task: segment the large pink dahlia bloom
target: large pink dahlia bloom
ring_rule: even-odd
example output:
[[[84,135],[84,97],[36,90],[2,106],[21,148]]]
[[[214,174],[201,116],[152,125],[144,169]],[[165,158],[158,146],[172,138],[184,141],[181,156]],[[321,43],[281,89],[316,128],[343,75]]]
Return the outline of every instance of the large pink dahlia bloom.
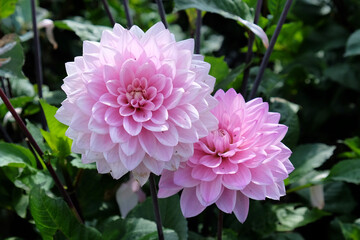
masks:
[[[177,169],[181,161],[188,159],[193,153],[193,143],[197,142],[199,138],[206,136],[210,130],[216,129],[217,120],[209,111],[216,105],[216,101],[210,94],[213,89],[215,79],[208,75],[210,65],[204,62],[202,56],[193,54],[194,43],[192,39],[176,42],[173,35],[161,23],[157,23],[145,33],[136,26],[128,30],[116,24],[112,31],[104,31],[100,42],[85,41],[83,47],[83,56],[76,57],[74,61],[66,64],[67,75],[62,88],[68,96],[55,116],[59,121],[69,126],[67,136],[73,140],[72,151],[82,154],[82,159],[84,163],[96,162],[97,168],[100,173],[110,173],[115,178],[119,178],[129,171],[133,172],[135,178],[142,184],[146,182],[150,172],[160,174],[164,168],[171,170]]]
[[[257,98],[246,103],[241,95],[232,89],[225,92],[219,89],[214,97],[220,102],[212,111],[219,121],[218,129],[213,131],[194,145],[194,155],[186,162],[182,163],[177,171],[164,171],[160,179],[158,196],[162,198],[172,195],[183,189],[180,202],[184,217],[191,217],[199,214],[208,206],[215,203],[219,209],[226,213],[234,212],[239,222],[244,222],[248,213],[249,199],[262,200],[266,198],[278,199],[285,194],[285,187],[283,181],[294,168],[289,160],[291,152],[281,141],[287,132],[287,126],[279,124],[280,114],[268,111],[268,104]]]

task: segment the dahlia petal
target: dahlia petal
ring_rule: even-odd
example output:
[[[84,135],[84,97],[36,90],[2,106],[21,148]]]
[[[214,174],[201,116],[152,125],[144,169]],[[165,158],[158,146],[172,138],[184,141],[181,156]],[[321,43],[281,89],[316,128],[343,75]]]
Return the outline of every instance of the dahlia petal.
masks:
[[[169,111],[169,119],[174,122],[177,126],[182,127],[180,128],[190,129],[192,125],[191,122],[191,120],[187,113],[183,110],[179,108],[174,108]]]
[[[121,158],[121,160],[124,166],[130,171],[134,170],[135,168],[139,166],[139,165],[142,161],[145,155],[145,152],[140,148],[137,149],[133,155],[127,156],[122,151],[120,147],[119,150],[119,154]]]
[[[89,122],[89,117],[80,113],[76,113],[72,116],[74,117],[71,119],[70,125],[72,129],[82,132],[89,132],[87,126]]]
[[[140,108],[141,109],[136,109],[135,113],[132,116],[136,123],[137,122],[145,122],[151,119],[152,115],[152,112],[148,110]]]
[[[222,158],[218,156],[208,155],[204,155],[206,156],[201,157],[199,161],[199,163],[205,166],[210,168],[214,168],[218,167],[221,163],[222,162]]]
[[[132,115],[136,112],[136,108],[133,107],[128,104],[129,105],[122,106],[120,107],[119,112],[122,116],[127,117]]]
[[[164,95],[162,93],[158,93],[154,98],[152,101],[152,102],[154,105],[154,109],[153,109],[154,111],[160,108],[160,107],[164,107],[162,105],[164,99]]]
[[[107,134],[109,131],[109,126],[105,123],[106,122],[100,123],[92,117],[91,117],[89,122],[87,126],[88,130],[89,130],[95,133],[102,134]]]
[[[120,82],[123,88],[127,89],[127,86],[130,85],[135,77],[134,70],[134,65],[135,61],[132,59],[127,59],[123,64],[121,68],[120,75]]]
[[[185,218],[193,217],[201,213],[206,207],[207,206],[203,206],[196,197],[196,192],[195,188],[185,188],[182,193],[181,195],[180,202],[181,209],[183,214]]]
[[[251,179],[251,173],[249,169],[241,165],[238,165],[238,171],[234,174],[227,174],[223,175],[222,181],[224,186],[229,189],[232,190],[240,190],[242,189],[250,183]]]
[[[249,207],[249,198],[242,194],[241,192],[237,191],[236,200],[235,206],[233,211],[237,219],[242,223],[244,223],[248,215]]]
[[[193,105],[189,104],[183,104],[185,105],[181,105],[181,109],[185,111],[186,113],[190,118],[191,122],[197,121],[199,118],[199,113],[198,111]]]
[[[117,97],[112,94],[108,93],[106,93],[102,95],[99,100],[100,102],[108,106],[113,107],[115,108],[120,106],[117,101]]]
[[[119,146],[117,145],[116,144],[113,148],[108,151],[104,152],[103,155],[108,164],[111,166],[111,164],[117,162],[122,162],[120,161],[119,152]],[[126,171],[127,172],[128,170],[123,167]]]
[[[155,132],[153,133],[154,135],[160,143],[166,146],[176,146],[178,143],[178,133],[176,129],[173,125],[169,125],[169,129],[167,131]]]
[[[104,120],[105,118],[105,122],[111,126],[115,126],[115,127],[119,126],[123,124],[123,118],[120,116],[119,111],[117,108],[108,108],[105,113]]]
[[[263,165],[253,168],[250,169],[252,178],[251,181],[256,184],[261,185],[270,185],[274,183],[274,178],[269,168]]]
[[[104,85],[103,80],[99,80],[98,82],[90,82],[86,84],[88,94],[95,100],[97,101],[101,96],[107,92],[107,90],[105,84]]]
[[[196,187],[197,195],[199,199],[200,202],[204,205],[208,206],[213,203],[217,201],[221,194],[223,190],[222,180],[221,176],[217,176],[213,181],[206,182],[204,181],[200,182],[200,184]]]
[[[169,128],[169,124],[165,122],[166,123],[161,124],[157,124],[151,121],[147,121],[147,122],[142,123],[142,126],[146,129],[150,131],[157,132],[163,131],[167,131]]]
[[[275,182],[274,184],[268,185],[266,187],[266,197],[267,197],[274,200],[279,200],[280,198],[280,193],[278,188]]]
[[[222,211],[226,213],[232,213],[235,207],[236,199],[237,192],[234,190],[230,190],[226,188],[225,187],[221,195],[217,201],[216,202],[217,207]]]
[[[197,165],[192,169],[191,174],[192,178],[197,179],[203,181],[213,181],[217,176],[212,170],[211,168],[206,167],[202,165]]]
[[[192,144],[180,143],[178,143],[174,148],[175,154],[178,154],[183,157],[187,158],[191,157],[194,153],[194,149]]]
[[[139,142],[141,146],[144,150],[150,157],[154,157],[156,153],[157,150],[158,152],[158,142],[152,132],[151,132],[147,130],[143,130],[145,131],[140,131],[142,132],[138,135],[139,139]]]
[[[162,124],[167,120],[169,116],[168,117],[168,112],[166,108],[164,106],[160,106],[160,108],[153,112],[152,115],[151,121],[155,123],[156,124]]]
[[[186,49],[190,51],[190,52],[194,52],[194,39],[187,39],[185,40],[184,40],[177,42],[177,47],[179,47],[181,49]]]
[[[165,162],[164,169],[166,169],[170,171],[175,171],[180,167],[180,163],[185,161],[187,160],[178,155],[173,155],[171,159],[169,161]]]
[[[174,180],[173,180],[176,185],[181,186],[187,188],[196,186],[201,182],[198,180],[193,178],[191,174],[191,168],[188,166],[184,166],[186,167],[181,167],[176,171],[174,173]]]
[[[271,123],[278,124],[280,120],[281,115],[280,114],[280,113],[273,112],[269,112],[267,115],[267,119],[266,121],[267,123]]]
[[[170,96],[164,99],[163,105],[169,110],[176,107],[179,103],[184,93],[185,92],[183,88],[174,88]],[[166,97],[165,95],[164,93],[164,97]]]
[[[142,128],[142,124],[138,122],[134,121],[132,117],[125,117],[123,121],[123,125],[125,130],[132,136],[136,136],[140,133]]]
[[[160,175],[162,172],[164,168],[165,162],[158,161],[155,159],[149,156],[146,156],[146,154],[143,160],[143,164],[153,173],[157,175]]]
[[[120,126],[114,127],[115,126],[110,126],[109,129],[109,134],[112,141],[112,142],[117,143],[122,143],[128,141],[131,136],[127,133],[123,127],[124,126]]]
[[[145,165],[141,163],[132,171],[134,178],[139,182],[140,186],[143,186],[147,181],[149,177],[150,173],[150,172],[146,167]]]
[[[261,185],[258,185],[254,183],[250,182],[245,188],[241,190],[242,193],[249,198],[256,200],[265,200],[266,196],[266,190],[265,186]]]
[[[88,151],[86,153],[81,156],[81,159],[84,164],[86,164],[96,162],[96,160],[103,158],[103,153]]]
[[[173,92],[173,86],[172,79],[168,77],[166,77],[165,80],[165,86],[161,93],[162,93],[165,99],[169,97]]]
[[[225,159],[223,159],[221,163],[218,167],[214,168],[213,171],[216,174],[234,174],[236,173],[238,169],[238,165],[236,164],[231,163],[229,160]]]
[[[98,134],[93,132],[91,135],[90,142],[90,149],[91,151],[100,152],[105,152],[110,150],[114,145],[109,136],[110,135],[104,134]]]
[[[158,72],[164,75],[169,78],[173,79],[175,76],[176,69],[175,62],[172,60],[164,60]],[[158,89],[160,88],[156,88],[159,90],[157,91],[162,91]]]
[[[96,164],[96,165],[98,172],[103,174],[106,173],[110,172],[111,168],[110,167],[104,158],[99,158],[101,159],[97,159]]]
[[[193,143],[197,142],[199,138],[195,128],[191,127],[193,128],[187,129],[181,128],[177,128],[177,129],[179,136],[179,142],[188,143]]]
[[[173,156],[174,148],[170,146],[166,146],[164,144],[159,152],[158,148],[156,152],[155,150],[155,156],[153,157],[160,161],[166,161],[164,162],[170,161],[171,157]]]
[[[143,77],[147,79],[149,79],[156,74],[156,68],[154,64],[150,61],[142,65],[137,68],[135,73],[135,77],[139,78],[139,79]]]
[[[119,92],[118,89],[119,89],[121,85],[119,80],[108,80],[106,83],[106,87],[109,93],[115,96],[118,96]]]
[[[173,180],[174,176],[174,172],[172,171],[164,170],[162,173],[159,183],[159,187],[158,196],[160,198],[166,198],[175,194],[180,191],[183,187],[176,185]]]
[[[294,169],[294,167],[291,162],[287,159],[288,160],[286,160],[282,162],[287,170],[288,173],[291,173]]]
[[[96,102],[90,97],[87,95],[82,95],[76,100],[76,104],[83,113],[89,116],[91,115],[92,111],[93,110],[91,110],[93,106]]]
[[[130,156],[134,154],[138,151],[140,150],[140,146],[137,137],[131,137],[125,142],[120,144],[120,146],[123,152],[126,156]]]
[[[80,133],[76,139],[76,145],[78,148],[85,149],[89,149],[90,147],[90,140],[91,134],[89,133]]]
[[[138,39],[140,40],[144,35],[144,33],[138,26],[134,25],[130,28],[129,32],[130,31],[131,34],[132,32],[133,36],[134,36]]]

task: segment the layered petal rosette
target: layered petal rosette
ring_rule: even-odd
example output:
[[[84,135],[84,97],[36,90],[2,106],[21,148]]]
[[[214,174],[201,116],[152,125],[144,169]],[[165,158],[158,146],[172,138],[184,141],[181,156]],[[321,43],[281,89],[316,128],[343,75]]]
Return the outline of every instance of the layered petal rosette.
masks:
[[[234,212],[239,222],[244,222],[248,213],[249,199],[262,200],[266,198],[278,199],[285,194],[285,187],[283,181],[294,168],[289,159],[291,152],[281,141],[287,132],[287,126],[279,124],[280,114],[269,112],[268,104],[257,98],[246,103],[241,95],[232,89],[225,92],[219,89],[214,97],[220,102],[212,111],[219,121],[218,129],[213,131],[194,145],[194,155],[186,162],[182,163],[177,171],[164,171],[160,179],[158,196],[162,198],[172,195],[183,189],[180,201],[182,212],[185,217],[191,217],[199,214],[208,206],[215,203],[219,209],[226,213]]]
[[[69,126],[66,135],[73,140],[72,151],[82,154],[82,162],[87,163],[96,162],[97,168],[100,173],[110,173],[115,178],[119,178],[129,171],[133,172],[135,178],[142,184],[146,182],[150,172],[160,174],[164,168],[171,170],[177,169],[181,161],[188,159],[193,153],[193,143],[197,142],[199,138],[204,137],[217,126],[217,119],[209,112],[216,104],[216,100],[210,95],[216,79],[208,75],[210,65],[204,62],[202,56],[193,54],[194,43],[192,39],[176,42],[174,36],[161,23],[157,23],[145,33],[136,26],[128,30],[116,24],[112,31],[104,31],[100,42],[85,41],[83,47],[83,56],[76,57],[74,61],[66,64],[67,75],[62,88],[68,96],[55,116],[59,121]]]

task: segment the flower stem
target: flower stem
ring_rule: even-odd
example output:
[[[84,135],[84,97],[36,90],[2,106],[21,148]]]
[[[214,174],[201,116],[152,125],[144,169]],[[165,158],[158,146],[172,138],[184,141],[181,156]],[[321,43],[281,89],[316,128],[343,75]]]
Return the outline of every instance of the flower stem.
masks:
[[[223,213],[219,208],[218,223],[218,227],[217,238],[218,240],[222,240],[222,236],[223,224]]]
[[[36,76],[38,92],[38,96],[41,100],[43,98],[42,89],[43,80],[43,76],[41,58],[41,53],[39,35],[37,25],[36,15],[36,11],[35,0],[31,0],[31,1],[32,23],[34,36],[34,45],[36,72]],[[47,129],[47,125],[44,113],[42,109],[42,107],[40,112],[41,116],[41,119],[42,129],[46,130]]]
[[[109,18],[111,25],[113,26],[115,25],[115,21],[110,11],[110,10],[107,0],[102,0],[102,2],[104,6],[106,12]]]
[[[250,63],[253,55],[253,51],[252,50],[255,37],[254,33],[252,31],[248,31],[249,34],[248,49],[246,56],[245,65],[247,66],[244,71],[242,85],[241,84],[241,89],[240,91],[244,98],[246,98],[246,93],[248,82],[249,75],[250,69]],[[255,15],[254,20],[254,24],[257,24],[260,16],[263,0],[258,0]]]
[[[123,3],[126,16],[127,20],[128,25],[127,23],[128,28],[132,28],[130,27],[134,24],[133,23],[130,13],[129,9],[129,5],[128,0],[123,0]]]
[[[198,9],[197,10],[196,26],[195,39],[195,54],[199,54],[200,52],[200,38],[201,34],[202,18],[202,11]]]
[[[253,99],[257,91],[263,76],[264,72],[269,60],[270,56],[272,52],[278,36],[285,21],[287,15],[292,3],[292,0],[287,0],[287,1],[282,12],[279,20],[274,33],[272,37],[268,48],[266,51],[261,63],[260,68],[255,80],[254,85],[248,98],[246,99],[248,100]]]
[[[165,28],[168,28],[168,24],[167,24],[165,12],[164,7],[162,1],[163,0],[156,0],[158,6],[158,10],[161,18],[162,23],[164,24]]]
[[[158,239],[160,240],[164,240],[164,235],[163,235],[161,218],[160,213],[158,202],[157,193],[155,183],[154,175],[155,174],[151,173],[149,179],[150,186],[150,190],[152,198],[154,210],[156,223],[157,225]]]
[[[0,96],[6,106],[11,113],[31,145],[38,154],[40,157],[41,161],[45,163],[46,167],[47,168],[55,183],[64,199],[67,203],[70,208],[74,213],[79,222],[83,223],[83,221],[78,211],[75,207],[70,197],[66,191],[65,190],[59,178],[55,172],[50,162],[51,161],[44,161],[42,158],[44,155],[43,151],[40,148],[33,137],[20,117],[17,113],[7,97],[1,88],[0,89]]]

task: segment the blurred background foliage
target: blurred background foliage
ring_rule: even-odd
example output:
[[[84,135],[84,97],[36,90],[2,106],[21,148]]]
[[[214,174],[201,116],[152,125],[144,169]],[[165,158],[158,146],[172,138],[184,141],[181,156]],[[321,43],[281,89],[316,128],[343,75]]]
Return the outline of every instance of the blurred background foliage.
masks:
[[[257,202],[251,200],[249,217],[244,224],[238,223],[233,215],[226,215],[224,225],[224,239],[360,239],[360,96],[360,2],[356,0],[294,0],[290,11],[278,39],[261,83],[258,94],[270,103],[270,110],[282,113],[281,122],[290,128],[283,142],[293,150],[292,161],[296,169],[287,180],[288,195],[279,202],[269,200]],[[0,76],[10,79],[10,86],[5,83],[4,87],[12,92],[12,103],[27,122],[28,127],[42,149],[46,151],[46,159],[52,162],[65,185],[82,210],[82,214],[86,221],[85,225],[78,224],[71,214],[62,214],[56,219],[51,217],[51,212],[58,211],[68,213],[69,209],[61,199],[48,172],[37,168],[35,158],[27,147],[24,137],[0,100],[0,122],[16,144],[6,143],[4,134],[0,132],[0,239],[52,239],[156,239],[156,229],[150,199],[139,205],[124,219],[120,218],[115,195],[117,188],[129,178],[114,181],[110,176],[96,174],[95,166],[82,164],[78,156],[70,153],[71,142],[63,134],[66,128],[51,117],[57,109],[47,104],[58,106],[65,97],[60,87],[66,74],[64,64],[82,54],[82,40],[100,40],[101,31],[111,27],[100,0],[38,0],[37,20],[52,19],[55,26],[53,30],[54,38],[58,45],[57,49],[50,43],[45,31],[40,29],[44,83],[44,107],[50,131],[40,131],[39,102],[37,96],[30,5],[30,0],[0,0]],[[203,26],[201,30],[201,53],[212,66],[210,74],[217,78],[215,89],[232,87],[240,91],[247,52],[248,30],[223,12],[237,14],[215,0],[205,1],[177,0],[164,0],[170,30],[179,41],[194,36],[195,28],[196,10],[188,7],[197,7],[203,10]],[[181,215],[177,196],[160,201],[167,239],[215,239],[217,212],[215,206],[194,218],[185,220]],[[131,15],[135,24],[145,31],[160,20],[155,1],[145,0],[130,0]],[[271,39],[286,0],[264,0],[259,24]],[[253,48],[254,54],[250,67],[250,90],[265,50],[260,39],[256,38]],[[110,9],[116,21],[123,26],[127,25],[122,0],[109,0]],[[249,14],[243,17],[252,19],[257,0],[242,0],[247,5],[241,10]],[[144,191],[149,195],[148,186],[144,185]],[[223,0],[227,2],[242,2],[239,0]]]

